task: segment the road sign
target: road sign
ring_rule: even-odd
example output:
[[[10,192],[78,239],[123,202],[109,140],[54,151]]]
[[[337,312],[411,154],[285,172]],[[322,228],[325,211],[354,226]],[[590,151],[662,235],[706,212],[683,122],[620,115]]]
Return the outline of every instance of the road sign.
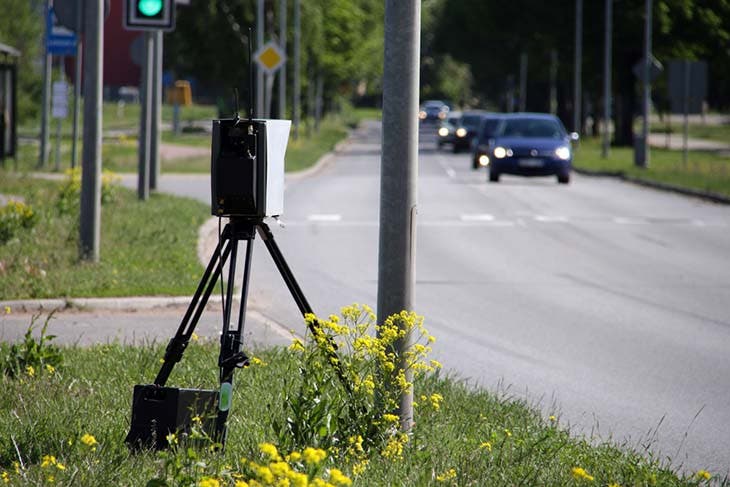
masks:
[[[703,61],[671,60],[669,64],[668,88],[672,113],[684,113],[686,108],[688,114],[691,113],[695,114],[702,113],[702,107],[707,95],[707,63]],[[685,108],[685,99],[687,104]]]
[[[286,59],[284,54],[276,43],[270,42],[266,44],[254,54],[254,58],[261,69],[270,74],[275,72],[279,69]]]
[[[49,10],[47,20],[47,49],[49,54],[56,55],[74,55],[76,51],[76,35],[67,28],[60,25],[52,7]]]
[[[175,20],[175,0],[126,0],[125,5],[124,28],[128,30],[163,31],[170,31],[174,30]]]
[[[52,86],[52,117],[62,119],[66,118],[68,115],[68,84],[64,81],[55,81]]]
[[[649,81],[652,82],[661,75],[664,69],[661,63],[651,54],[650,59]],[[645,57],[643,57],[633,66],[632,71],[633,73],[639,80],[644,81],[644,69]]]

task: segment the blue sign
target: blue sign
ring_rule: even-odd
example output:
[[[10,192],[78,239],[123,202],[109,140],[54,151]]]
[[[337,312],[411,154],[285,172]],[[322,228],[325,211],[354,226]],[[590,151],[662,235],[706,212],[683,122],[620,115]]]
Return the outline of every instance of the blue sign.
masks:
[[[75,55],[76,51],[76,36],[73,32],[59,24],[52,7],[50,7],[46,26],[47,38],[47,49],[49,54],[56,55]]]

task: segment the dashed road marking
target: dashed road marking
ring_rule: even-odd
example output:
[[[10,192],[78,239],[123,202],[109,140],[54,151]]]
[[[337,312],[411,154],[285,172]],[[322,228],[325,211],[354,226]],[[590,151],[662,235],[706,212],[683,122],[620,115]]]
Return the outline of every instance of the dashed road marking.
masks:
[[[315,221],[334,222],[341,221],[343,217],[339,214],[311,214],[307,216],[307,221]]]
[[[490,214],[463,214],[459,216],[461,221],[494,221],[495,217]]]

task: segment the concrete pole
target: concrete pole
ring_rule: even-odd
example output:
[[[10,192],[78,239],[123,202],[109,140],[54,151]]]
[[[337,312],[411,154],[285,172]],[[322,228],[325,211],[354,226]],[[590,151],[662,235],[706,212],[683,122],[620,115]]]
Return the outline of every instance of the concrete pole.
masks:
[[[151,111],[150,118],[151,122],[150,131],[150,151],[149,186],[150,190],[157,190],[161,166],[160,155],[161,127],[162,109],[162,79],[163,57],[163,32],[159,30],[152,33],[153,44],[152,80],[150,93],[152,98],[150,105]]]
[[[62,120],[60,117],[56,119],[56,132],[55,155],[55,171],[60,173],[61,165],[61,138],[62,124]],[[65,57],[60,55],[59,62],[59,80],[65,82],[65,75],[64,71],[65,67]]]
[[[264,108],[264,94],[265,90],[264,81],[264,70],[256,65],[256,72],[257,76],[256,87],[256,117],[265,117]],[[264,16],[264,0],[257,0],[256,21],[256,51],[258,51],[264,46],[264,31],[265,27]]]
[[[610,133],[610,129],[612,117],[611,109],[612,105],[612,82],[611,78],[612,56],[612,8],[613,0],[605,0],[605,22],[604,45],[604,73],[603,96],[604,101],[603,122],[602,158],[607,158],[609,154],[611,137]]]
[[[642,143],[636,158],[636,165],[640,167],[647,168],[650,162],[650,153],[648,140],[649,130],[649,123],[651,96],[651,84],[650,77],[652,62],[651,51],[652,53],[652,0],[646,0],[646,13],[645,18],[644,41],[643,91],[642,116]]]
[[[278,115],[279,119],[286,119],[286,87],[287,83],[286,64],[286,60],[281,66],[279,70],[279,98]],[[287,32],[287,0],[280,0],[280,25],[279,29],[280,47],[281,51],[286,54]]]
[[[48,51],[48,40],[51,34],[48,23],[48,17],[50,13],[50,0],[44,1],[44,18],[43,20],[45,28],[44,49],[43,80],[40,139],[40,150],[38,164],[39,169],[45,167],[48,160],[49,144],[49,120],[50,104],[52,57]]]
[[[140,91],[141,98],[140,123],[138,142],[138,199],[145,201],[149,198],[149,192],[151,133],[150,127],[151,127],[153,67],[154,49],[153,32],[148,31],[143,34],[144,43],[142,73],[142,77],[141,81],[142,87]]]
[[[403,310],[413,310],[415,305],[416,225],[417,205],[418,139],[419,69],[420,45],[420,0],[385,0],[385,45],[384,52],[382,145],[381,168],[378,288],[377,310],[379,323],[383,323],[387,317]],[[413,425],[413,391],[409,390],[400,397],[399,415],[402,429],[407,430]],[[401,356],[410,347],[409,336],[396,345],[395,352]],[[405,379],[412,381],[408,374]]]
[[[76,33],[76,50],[75,63],[74,86],[74,105],[72,137],[71,164],[72,169],[76,167],[77,149],[77,144],[79,132],[78,129],[80,110],[82,70],[82,65],[83,45],[81,41],[81,31],[80,27]],[[81,26],[83,21],[83,10],[79,6],[84,3],[80,2],[76,9],[77,17],[77,26]]]
[[[575,24],[575,48],[574,71],[574,92],[573,115],[573,130],[580,134],[582,121],[582,53],[583,9],[583,0],[576,0],[576,5],[575,9],[576,13]]]
[[[84,108],[81,195],[80,208],[80,259],[97,263],[99,261],[101,207],[101,158],[103,79],[102,73],[103,65],[103,30],[104,0],[85,0],[84,25],[86,62],[84,66]]]
[[[520,58],[520,85],[519,112],[526,112],[527,82],[528,59],[528,55],[526,52],[522,52]]]
[[[301,58],[300,53],[301,31],[301,9],[300,0],[294,0],[294,62],[293,85],[293,102],[292,106],[293,132],[294,139],[297,140],[299,135],[301,86],[300,85],[300,66]]]

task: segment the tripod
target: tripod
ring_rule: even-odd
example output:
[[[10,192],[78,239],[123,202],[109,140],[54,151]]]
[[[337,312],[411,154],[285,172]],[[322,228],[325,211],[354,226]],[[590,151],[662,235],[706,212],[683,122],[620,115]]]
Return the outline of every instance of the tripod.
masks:
[[[249,284],[254,235],[259,233],[301,313],[305,316],[313,312],[279,248],[269,227],[260,219],[238,218],[232,217],[223,230],[215,251],[202,277],[176,333],[167,345],[162,365],[152,385],[135,386],[132,415],[132,427],[125,441],[133,446],[153,444],[159,449],[167,446],[166,435],[186,427],[193,413],[184,408],[194,409],[196,401],[205,403],[203,408],[211,408],[217,394],[218,409],[214,424],[214,439],[223,446],[226,438],[226,425],[232,399],[233,376],[235,369],[248,365],[248,358],[242,351],[242,338]],[[220,352],[218,361],[220,385],[220,391],[207,391],[164,388],[176,362],[180,361],[218,279],[222,275],[224,264],[230,259],[228,277],[223,304],[223,323]],[[231,318],[238,246],[240,241],[246,241],[242,289],[237,327],[231,328]],[[348,393],[352,392],[336,353],[336,346],[331,340],[332,350],[327,352],[339,378]],[[320,325],[316,320],[309,320],[308,325],[312,334],[317,333]]]

